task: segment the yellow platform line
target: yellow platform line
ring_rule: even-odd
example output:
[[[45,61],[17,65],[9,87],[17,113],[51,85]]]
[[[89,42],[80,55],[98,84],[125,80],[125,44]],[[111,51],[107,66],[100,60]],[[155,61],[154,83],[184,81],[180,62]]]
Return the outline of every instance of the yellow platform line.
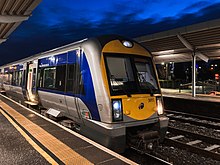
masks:
[[[32,145],[34,149],[40,153],[50,164],[57,165],[58,163],[52,158],[43,150],[26,134],[11,118],[1,109],[0,110],[0,111],[6,118],[20,133],[28,142],[28,143]]]
[[[0,106],[11,116],[20,124],[38,141],[45,147],[50,151],[59,159],[64,163],[67,164],[84,164],[82,165],[92,164],[92,163],[82,156],[76,152],[56,138],[37,125],[26,118],[11,107],[9,106],[5,103],[0,100]],[[14,122],[17,126],[15,128],[17,129],[17,127],[19,128],[19,132],[24,136],[25,135],[26,140],[48,161],[52,161],[51,164],[57,164],[49,155],[35,143],[29,142],[31,138]],[[13,121],[9,116],[7,117],[8,121],[10,118],[10,122]],[[7,115],[4,111],[1,110],[1,113]],[[46,159],[48,158],[48,155],[51,159]],[[20,131],[21,129],[22,133]]]

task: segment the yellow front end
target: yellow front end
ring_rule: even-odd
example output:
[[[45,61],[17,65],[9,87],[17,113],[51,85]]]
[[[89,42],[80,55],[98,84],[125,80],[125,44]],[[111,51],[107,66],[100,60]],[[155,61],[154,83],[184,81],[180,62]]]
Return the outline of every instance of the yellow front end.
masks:
[[[120,99],[122,100],[122,104],[123,114],[127,116],[126,121],[140,120],[144,120],[147,119],[157,112],[156,97],[151,96],[147,94],[143,94],[143,95],[138,94],[136,95],[131,95],[131,97],[123,96],[111,97],[111,99]]]
[[[105,54],[111,54],[116,57],[126,55],[130,55],[134,57],[136,56],[139,57],[147,57],[151,59],[151,56],[149,52],[144,48],[140,45],[134,42],[132,46],[133,47],[127,47],[123,45],[122,41],[117,40],[113,40],[105,45],[102,51],[102,58],[101,62],[102,72],[104,78],[105,84],[105,86],[108,92],[109,97],[113,100],[120,100],[122,105],[121,106],[123,113],[123,122],[130,122],[138,120],[145,120],[151,117],[153,117],[157,116],[157,102],[156,98],[153,94],[146,91],[144,91],[140,94],[135,93],[127,94],[123,94],[115,95],[111,94],[111,82],[107,79],[108,75],[106,74],[110,71],[107,67],[106,62],[104,58]],[[152,70],[156,71],[155,70],[154,65],[152,65]],[[157,81],[157,76],[155,72],[155,81]],[[114,66],[119,68],[120,66]],[[157,86],[159,85],[157,82]],[[158,91],[160,91],[159,88]]]
[[[104,81],[104,85],[111,103],[109,109],[108,118],[112,126],[119,134],[112,133],[114,142],[119,142],[113,146],[118,150],[120,147],[125,145],[132,146],[136,144],[145,143],[142,145],[152,149],[152,145],[164,139],[168,124],[168,118],[163,116],[163,109],[162,98],[155,67],[150,54],[146,49],[136,42],[117,39],[109,41],[105,44],[102,50],[101,61],[102,76]]]

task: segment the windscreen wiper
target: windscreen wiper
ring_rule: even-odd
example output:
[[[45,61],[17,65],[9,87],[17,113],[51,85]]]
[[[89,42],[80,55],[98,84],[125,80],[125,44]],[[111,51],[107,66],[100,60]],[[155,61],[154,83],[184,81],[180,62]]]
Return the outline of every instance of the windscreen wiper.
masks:
[[[140,80],[143,79],[144,81],[143,82],[149,83],[145,78],[144,76],[140,77],[142,75],[138,73],[138,79],[140,79]],[[153,96],[154,92],[153,93],[153,88],[151,86],[147,85],[146,84],[147,87],[150,91],[150,95]],[[139,81],[139,82],[140,82],[141,81]]]

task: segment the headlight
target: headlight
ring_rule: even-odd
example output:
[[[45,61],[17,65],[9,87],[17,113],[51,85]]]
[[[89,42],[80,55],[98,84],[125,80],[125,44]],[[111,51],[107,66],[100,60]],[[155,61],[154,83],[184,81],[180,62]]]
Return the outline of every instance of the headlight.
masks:
[[[161,97],[157,97],[157,111],[159,115],[162,115],[163,113],[163,107],[162,98]]]
[[[122,41],[122,43],[125,47],[130,48],[132,48],[133,47],[133,43],[129,41]]]
[[[123,120],[123,116],[122,105],[121,100],[112,100],[112,109],[113,121],[122,121]]]

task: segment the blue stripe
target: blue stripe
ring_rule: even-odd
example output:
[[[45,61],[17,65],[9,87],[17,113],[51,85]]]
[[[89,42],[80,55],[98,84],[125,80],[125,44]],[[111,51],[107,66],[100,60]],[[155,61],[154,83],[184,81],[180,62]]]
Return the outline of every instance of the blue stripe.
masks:
[[[71,64],[76,63],[77,53],[80,51],[76,50],[72,50],[74,51],[70,51],[67,53],[60,54],[53,56],[48,57],[40,59],[39,59],[38,63],[40,68],[44,67],[55,66],[63,65],[67,64]]]
[[[100,121],[100,117],[99,113],[95,96],[94,86],[93,83],[90,70],[89,67],[88,62],[84,53],[83,54],[80,59],[81,65],[81,72],[83,80],[85,93],[86,93],[85,95],[81,95],[81,97],[80,97],[89,109],[92,117],[92,119],[99,121]]]
[[[21,64],[17,64],[19,65],[15,65],[10,68],[11,67],[4,68],[4,72],[7,73],[5,72],[10,72],[19,71],[23,69],[23,65]]]
[[[71,51],[69,52],[68,53],[67,62],[68,64],[72,64],[76,63],[77,51]]]
[[[63,65],[67,63],[67,53],[63,53],[65,54],[55,55],[57,56],[52,56],[41,59],[40,58],[38,62],[39,66],[39,67],[43,67],[54,66]]]
[[[39,91],[42,91],[54,93],[63,95],[72,96],[79,98],[83,101],[83,102],[88,108],[91,114],[92,118],[93,119],[99,121],[100,121],[100,117],[98,109],[96,100],[95,95],[94,87],[91,74],[89,67],[88,62],[84,53],[78,58],[79,57],[75,55],[77,54],[72,53],[68,58],[69,58],[72,56],[73,59],[69,61],[75,62],[74,61],[78,63],[79,62],[81,67],[80,68],[84,85],[84,87],[85,95],[79,94],[75,94],[67,92],[67,93],[63,91],[59,91],[51,89],[38,88]],[[76,58],[73,58],[74,57]]]

